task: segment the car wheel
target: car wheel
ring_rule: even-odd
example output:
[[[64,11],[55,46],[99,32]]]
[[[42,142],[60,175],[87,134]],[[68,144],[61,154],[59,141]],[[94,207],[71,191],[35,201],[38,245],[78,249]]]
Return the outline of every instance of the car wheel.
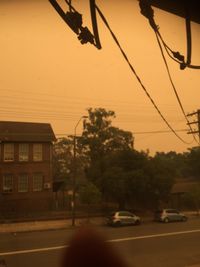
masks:
[[[121,222],[119,221],[118,220],[115,224],[116,227],[120,227],[121,226]]]
[[[136,220],[135,223],[135,225],[140,225],[141,223],[141,221],[140,220]]]
[[[184,215],[182,218],[182,222],[186,222],[187,220],[187,219]]]
[[[168,223],[169,222],[169,218],[166,217],[163,221],[165,222],[163,223]]]

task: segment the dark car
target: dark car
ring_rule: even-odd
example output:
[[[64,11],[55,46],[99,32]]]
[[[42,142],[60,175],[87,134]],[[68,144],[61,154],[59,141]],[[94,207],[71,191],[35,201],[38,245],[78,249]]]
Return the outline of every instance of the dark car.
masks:
[[[138,225],[142,222],[141,221],[140,217],[128,211],[115,211],[117,212],[112,212],[106,219],[106,224],[112,226],[132,225]]]
[[[182,213],[175,209],[164,209],[160,210],[157,210],[154,215],[154,220],[157,221],[168,223],[168,222],[179,221],[184,221],[184,223],[188,219],[186,215]]]

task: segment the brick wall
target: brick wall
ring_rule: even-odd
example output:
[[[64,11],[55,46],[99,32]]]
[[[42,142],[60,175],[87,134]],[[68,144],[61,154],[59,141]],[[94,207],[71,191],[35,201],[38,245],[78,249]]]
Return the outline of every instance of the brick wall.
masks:
[[[29,161],[20,162],[18,157],[19,151],[19,144],[15,142],[14,147],[14,161],[8,162],[3,162],[4,148],[3,144],[0,144],[0,207],[0,211],[4,212],[9,211],[28,211],[26,212],[32,211],[49,210],[52,206],[53,197],[52,186],[52,158],[51,154],[52,148],[52,143],[42,143],[43,151],[43,157],[42,161],[36,162],[33,161],[33,143],[29,143]],[[51,186],[47,188],[43,187],[42,190],[37,192],[33,191],[33,177],[34,173],[41,173],[43,177],[43,184],[47,183]],[[28,176],[28,192],[18,192],[18,178],[21,173],[26,173]],[[3,191],[3,178],[4,174],[12,174],[13,178],[13,191],[8,193]]]

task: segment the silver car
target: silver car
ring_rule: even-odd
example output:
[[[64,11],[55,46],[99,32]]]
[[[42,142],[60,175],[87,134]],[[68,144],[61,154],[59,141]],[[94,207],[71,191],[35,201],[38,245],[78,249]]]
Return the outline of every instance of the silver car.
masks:
[[[175,209],[161,209],[163,210],[159,210],[155,212],[154,219],[156,221],[164,222],[166,223],[176,221],[185,221],[183,222],[187,221],[187,216],[184,214]]]
[[[117,212],[112,212],[106,219],[106,224],[111,226],[115,226],[132,225],[138,225],[142,222],[141,221],[140,217],[128,211],[115,211]]]

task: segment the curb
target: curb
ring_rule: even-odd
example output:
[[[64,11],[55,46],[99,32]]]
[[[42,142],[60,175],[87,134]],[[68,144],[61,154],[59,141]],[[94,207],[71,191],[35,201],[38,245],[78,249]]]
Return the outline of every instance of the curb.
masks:
[[[93,225],[103,225],[103,217],[99,218],[100,217],[96,218],[91,218],[89,222],[85,219],[76,219],[76,225],[72,227],[72,223],[71,219],[54,220],[40,221],[25,222],[11,223],[6,223],[0,224],[0,234],[7,233],[27,232],[36,231],[54,230],[63,229],[73,229],[87,223]]]
[[[100,226],[104,225],[104,217],[91,217],[89,221],[85,218],[76,218],[76,225],[72,227],[72,220],[71,218],[67,219],[45,220],[39,221],[17,222],[13,223],[14,222],[6,223],[1,223],[0,226],[0,234],[13,233],[25,232],[40,231],[50,230],[69,229],[75,229],[75,227],[80,227],[80,226],[85,224],[89,224],[93,226]],[[195,214],[194,212],[190,213],[189,212],[185,212],[185,213],[188,217],[189,218],[200,218],[200,217]],[[153,221],[152,217],[143,217],[141,221],[145,223]]]

